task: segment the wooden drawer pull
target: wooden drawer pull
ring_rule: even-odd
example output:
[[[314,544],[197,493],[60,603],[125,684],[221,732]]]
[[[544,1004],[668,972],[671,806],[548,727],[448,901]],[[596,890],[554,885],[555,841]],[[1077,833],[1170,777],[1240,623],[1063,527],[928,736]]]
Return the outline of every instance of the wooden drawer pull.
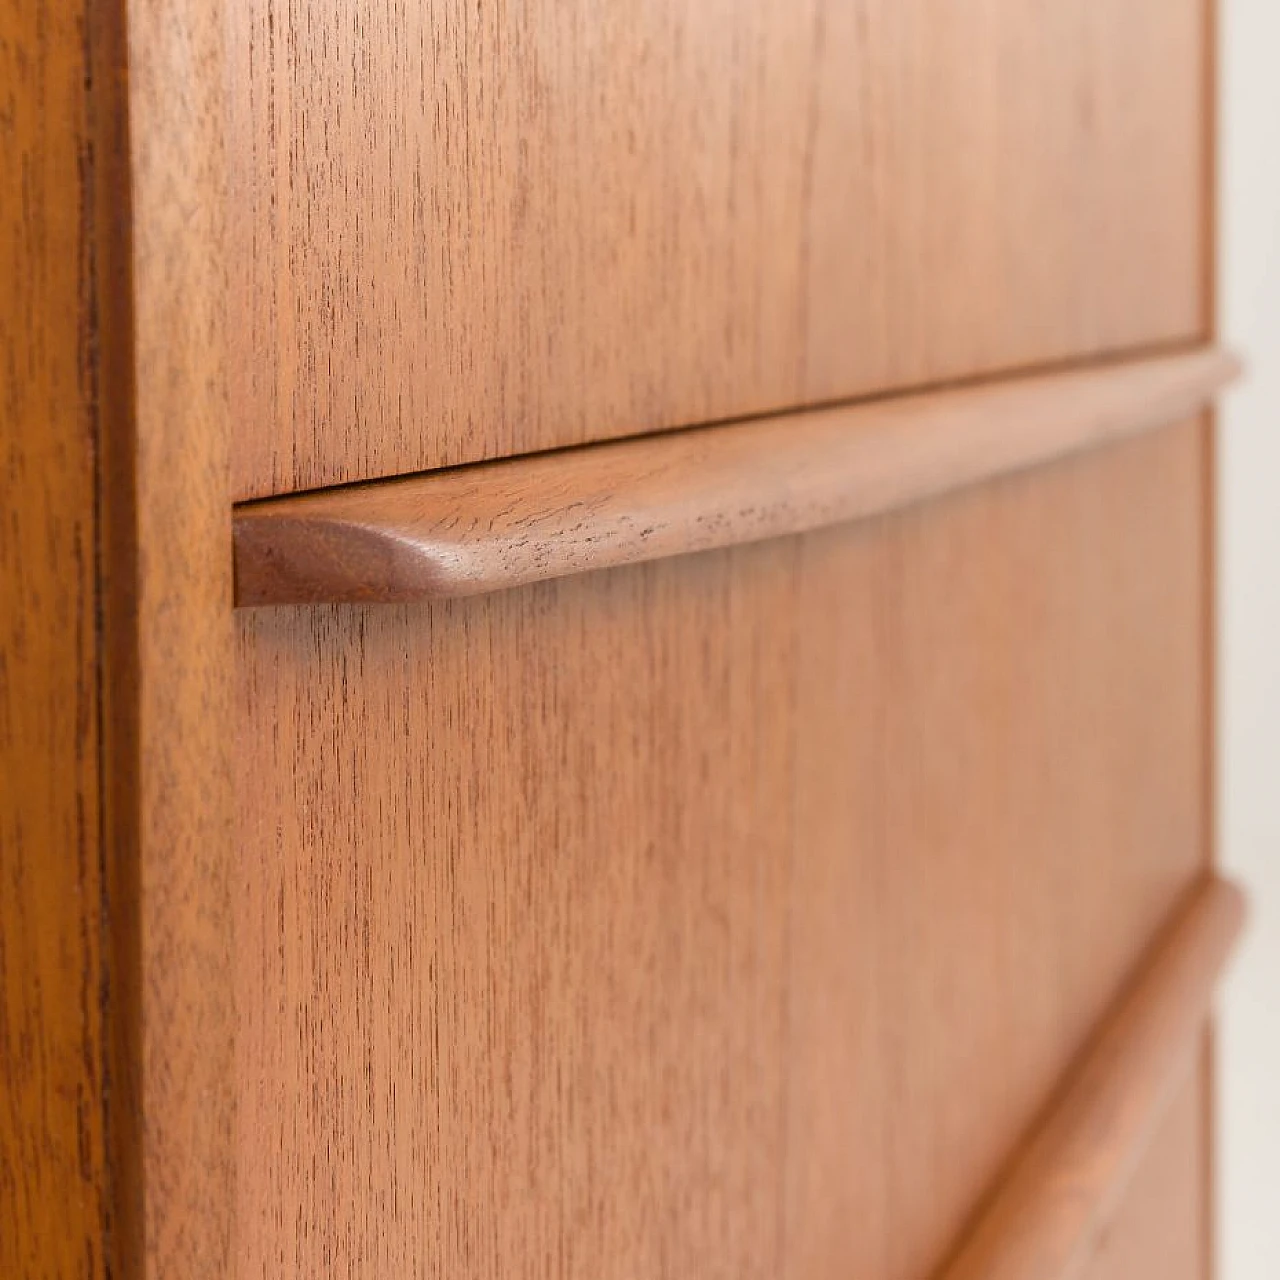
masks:
[[[1243,921],[1243,896],[1231,883],[1216,878],[1205,884],[1142,965],[1134,982],[1066,1083],[1063,1091],[938,1280],[1067,1280],[1090,1257],[1190,1063],[1209,1012],[1215,985]]]
[[[1202,406],[1238,369],[1224,352],[1201,350],[639,438],[241,505],[234,517],[238,605],[320,602],[387,602],[478,594],[560,576],[786,535],[880,513],[1185,417]]]

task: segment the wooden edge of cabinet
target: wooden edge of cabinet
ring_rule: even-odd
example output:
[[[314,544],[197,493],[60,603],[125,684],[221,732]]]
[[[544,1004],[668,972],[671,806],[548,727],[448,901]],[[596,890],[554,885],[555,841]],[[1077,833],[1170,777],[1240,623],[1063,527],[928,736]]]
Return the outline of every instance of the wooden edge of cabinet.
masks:
[[[233,1081],[231,679],[234,664],[226,401],[221,337],[222,21],[215,7],[193,0],[140,0],[6,6],[0,1],[1,132],[15,160],[0,166],[0,429],[6,447],[0,475],[6,534],[0,537],[0,968],[0,1275],[214,1279],[231,1273]]]
[[[101,281],[87,265],[103,263],[91,244],[101,186],[113,187],[110,158],[102,155],[97,125],[100,106],[86,25],[113,7],[68,0],[59,5],[0,4],[0,130],[4,159],[0,166],[0,496],[0,905],[0,1275],[105,1278],[115,1263],[106,1234],[118,1182],[106,1100],[108,1041],[116,1029],[100,998],[111,973],[103,920],[105,866],[98,744],[103,686],[97,628],[95,460],[104,423],[116,418],[109,388],[99,389],[104,360],[97,336]]]
[[[122,345],[132,418],[108,434],[101,463],[103,622],[106,649],[103,746],[111,888],[110,924],[118,960],[109,999],[113,1018],[126,1014],[136,1029],[113,1062],[108,1101],[133,1144],[130,1199],[115,1275],[212,1280],[232,1274],[235,1206],[234,791],[232,766],[234,642],[229,535],[229,445],[222,251],[225,221],[224,40],[221,7],[200,0],[132,0],[119,8],[121,63],[107,69],[122,99],[111,116],[126,151],[129,243],[102,340]],[[121,218],[120,202],[102,216]]]
[[[390,602],[479,594],[545,579],[782,536],[882,513],[1180,419],[1201,408],[1239,369],[1233,357],[1216,349],[1197,349],[1101,365],[609,443],[241,505],[234,516],[236,596],[239,606],[333,602]]]
[[[1068,1079],[1054,1106],[1023,1150],[937,1280],[1067,1280],[1093,1252],[1198,1047],[1220,973],[1243,924],[1244,898],[1232,883],[1215,877],[1203,884],[1141,965],[1134,981]]]

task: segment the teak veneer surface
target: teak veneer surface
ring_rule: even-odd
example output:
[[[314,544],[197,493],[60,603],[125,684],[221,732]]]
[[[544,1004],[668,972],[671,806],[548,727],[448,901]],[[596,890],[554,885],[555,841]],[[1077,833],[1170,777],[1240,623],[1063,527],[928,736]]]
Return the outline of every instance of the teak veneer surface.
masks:
[[[230,1266],[234,1032],[227,885],[231,867],[231,581],[220,221],[223,210],[221,17],[207,5],[181,0],[48,4],[4,0],[0,8],[0,421],[0,1153],[0,1275],[43,1280],[223,1280]]]
[[[103,1087],[107,1035],[102,1000],[107,950],[102,933],[101,791],[97,753],[100,714],[96,614],[95,438],[99,427],[90,313],[95,289],[85,270],[84,229],[92,221],[93,179],[82,170],[92,130],[82,4],[67,3],[43,12],[20,0],[0,0],[0,380],[0,1275],[105,1280],[108,1264],[105,1230],[110,1200]]]
[[[460,601],[232,613],[232,501],[829,403],[891,390],[1211,340],[1210,12],[1203,0],[721,3],[409,3],[0,0],[0,486],[0,1274],[97,1280],[456,1275],[482,1280],[625,1280],[648,1275],[919,1280],[946,1261],[1152,941],[1206,870],[1210,827],[1209,454],[1197,422],[866,522]],[[1085,1278],[1207,1272],[1206,1067],[1170,1110]]]
[[[309,602],[374,602],[471,595],[580,572],[755,541],[874,515],[1168,423],[1200,409],[1238,369],[1231,356],[1212,350],[1197,350],[1101,367],[899,397],[890,400],[614,443],[241,506],[235,520],[237,602],[243,605]]]
[[[1139,346],[1204,337],[1207,312],[1207,58],[1204,0],[1089,0],[845,3],[841,0],[650,0],[642,4],[539,0],[512,8],[449,0],[335,6],[323,0],[240,0],[227,8],[230,223],[228,302],[232,328],[233,497],[240,500],[770,411]]]
[[[1243,921],[1243,897],[1233,884],[1214,878],[1199,886],[1163,938],[1146,955],[1125,996],[1110,1014],[1029,1142],[1004,1177],[956,1256],[937,1280],[1070,1280],[1098,1249],[1172,1099],[1199,1056],[1215,992]]]
[[[866,523],[464,600],[408,606],[253,610],[239,614],[236,1275],[382,1277],[432,1268],[481,1280],[659,1275],[917,1280],[939,1266],[1164,922],[1205,867],[1205,554],[1201,426],[1193,422]]]
[[[221,1280],[231,1273],[234,1235],[234,1047],[238,1029],[232,981],[237,929],[231,892],[240,860],[234,845],[232,567],[230,562],[228,353],[224,304],[227,167],[224,37],[228,8],[202,0],[127,0],[129,173],[132,202],[132,269],[120,286],[131,302],[135,420],[131,437],[116,451],[106,504],[110,526],[106,626],[118,639],[117,665],[125,669],[108,684],[108,761],[114,773],[116,859],[126,866],[113,922],[131,935],[134,970],[124,998],[134,1002],[142,1030],[130,1060],[118,1068],[112,1085],[134,1109],[141,1155],[140,1255],[131,1268],[151,1280]]]

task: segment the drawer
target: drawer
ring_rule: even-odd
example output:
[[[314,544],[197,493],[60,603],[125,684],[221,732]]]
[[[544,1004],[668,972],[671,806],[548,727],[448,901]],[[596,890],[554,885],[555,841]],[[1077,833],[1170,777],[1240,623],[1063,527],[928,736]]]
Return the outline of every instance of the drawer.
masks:
[[[236,935],[237,1275],[401,1276],[430,1267],[441,1276],[621,1280],[639,1276],[920,1278],[937,1266],[1160,927],[1205,867],[1202,433],[1190,423],[874,521],[461,600],[407,606],[276,608],[239,613]]]
[[[616,4],[538,0],[510,8],[440,0],[338,7],[315,0],[238,0],[227,8],[233,498],[240,499],[716,420],[1203,335],[1207,320],[1205,0],[1072,0],[854,4],[831,0]]]
[[[0,189],[0,488],[0,1276],[385,1280],[1050,1280],[1206,1280],[1211,1196],[1206,1022],[1244,902],[1212,869],[1211,400],[1235,366],[1210,340],[1210,0],[648,0],[632,5],[565,0],[76,0],[0,7]]]

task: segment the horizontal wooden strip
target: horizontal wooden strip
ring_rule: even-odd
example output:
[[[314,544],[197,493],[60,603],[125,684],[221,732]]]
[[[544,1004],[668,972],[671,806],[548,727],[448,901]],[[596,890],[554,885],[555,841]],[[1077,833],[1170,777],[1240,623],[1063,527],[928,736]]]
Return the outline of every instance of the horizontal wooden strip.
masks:
[[[1057,1103],[1008,1173],[958,1252],[937,1280],[1069,1280],[1093,1252],[1195,1053],[1219,976],[1242,924],[1244,898],[1232,884],[1216,878],[1205,884],[1143,965],[1137,979],[1069,1079]]]
[[[237,602],[242,605],[318,602],[387,602],[476,594],[570,574],[764,539],[871,516],[1177,419],[1201,407],[1237,370],[1233,358],[1210,349],[1061,372],[543,454],[240,506],[235,515]]]

